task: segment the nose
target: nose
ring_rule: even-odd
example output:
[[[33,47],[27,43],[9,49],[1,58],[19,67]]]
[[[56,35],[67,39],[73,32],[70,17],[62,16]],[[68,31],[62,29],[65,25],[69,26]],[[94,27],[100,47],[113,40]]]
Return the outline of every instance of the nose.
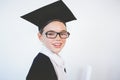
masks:
[[[61,40],[60,35],[57,35],[55,39],[57,40]]]

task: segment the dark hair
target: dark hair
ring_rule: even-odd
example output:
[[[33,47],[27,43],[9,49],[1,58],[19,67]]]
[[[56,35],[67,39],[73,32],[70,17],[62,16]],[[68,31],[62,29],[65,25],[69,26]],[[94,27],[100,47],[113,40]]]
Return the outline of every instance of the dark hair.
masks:
[[[59,19],[55,19],[51,20],[47,21],[49,22],[45,22],[47,23],[43,25],[45,26],[50,23],[54,21],[58,21],[64,23],[65,27],[66,25],[67,24],[63,21]],[[38,28],[39,31],[42,35],[44,27],[42,28]]]

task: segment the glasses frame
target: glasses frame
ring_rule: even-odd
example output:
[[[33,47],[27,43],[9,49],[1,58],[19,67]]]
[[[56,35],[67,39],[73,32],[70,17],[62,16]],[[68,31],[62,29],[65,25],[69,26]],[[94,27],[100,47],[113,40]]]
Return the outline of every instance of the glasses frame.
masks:
[[[49,31],[48,30],[45,34],[47,38],[51,39],[55,39],[59,34],[59,36],[61,39],[65,39],[69,37],[70,33],[66,31],[64,31],[68,34],[67,35],[66,37],[62,37],[61,34],[62,32],[63,34],[63,31],[61,32]],[[51,32],[53,32],[57,34],[53,37],[48,37],[48,33]]]

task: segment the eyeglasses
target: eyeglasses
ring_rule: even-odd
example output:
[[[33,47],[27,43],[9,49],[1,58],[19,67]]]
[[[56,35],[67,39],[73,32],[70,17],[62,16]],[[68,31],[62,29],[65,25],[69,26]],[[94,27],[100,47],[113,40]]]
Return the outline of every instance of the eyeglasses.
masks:
[[[45,33],[47,38],[51,39],[55,39],[57,36],[58,34],[61,39],[65,39],[69,37],[70,33],[66,31],[58,32],[53,31],[49,31]]]

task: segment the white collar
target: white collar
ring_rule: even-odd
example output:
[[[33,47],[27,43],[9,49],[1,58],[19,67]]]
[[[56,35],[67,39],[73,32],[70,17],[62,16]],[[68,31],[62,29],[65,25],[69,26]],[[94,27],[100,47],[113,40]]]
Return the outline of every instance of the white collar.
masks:
[[[60,55],[58,54],[56,54],[51,51],[43,45],[41,52],[42,53],[49,57],[51,61],[53,61],[56,65],[60,67],[60,66],[63,67],[64,67],[64,62]]]

